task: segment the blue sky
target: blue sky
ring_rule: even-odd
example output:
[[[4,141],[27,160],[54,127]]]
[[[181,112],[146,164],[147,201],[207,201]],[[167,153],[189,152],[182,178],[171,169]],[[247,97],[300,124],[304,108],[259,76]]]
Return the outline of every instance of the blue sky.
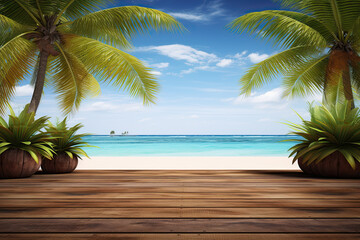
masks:
[[[159,32],[136,36],[133,40],[134,47],[130,52],[152,68],[161,85],[161,90],[158,96],[157,104],[147,107],[142,106],[141,100],[128,97],[126,93],[102,85],[102,94],[95,98],[84,100],[78,112],[70,117],[71,124],[82,122],[85,126],[84,131],[95,134],[107,134],[112,130],[118,132],[127,131],[131,134],[285,134],[289,131],[286,126],[280,123],[287,120],[298,121],[294,110],[306,116],[307,100],[314,98],[289,100],[281,98],[281,78],[275,80],[270,84],[254,91],[251,97],[245,98],[239,95],[239,79],[249,66],[264,59],[280,50],[272,47],[271,43],[245,34],[239,35],[233,33],[226,29],[226,25],[234,19],[248,12],[279,8],[279,5],[269,0],[181,0],[124,0],[115,2],[114,6],[129,5],[136,5],[158,9],[174,16],[189,30],[181,33]],[[54,95],[50,89],[46,89],[38,113],[40,115],[48,115],[52,117],[62,117]],[[31,88],[25,81],[18,89],[16,97],[13,102],[18,109],[31,100]]]

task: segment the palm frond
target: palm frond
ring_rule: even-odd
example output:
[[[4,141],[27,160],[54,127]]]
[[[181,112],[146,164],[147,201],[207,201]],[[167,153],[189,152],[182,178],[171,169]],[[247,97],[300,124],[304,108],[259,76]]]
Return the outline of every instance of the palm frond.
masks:
[[[336,0],[336,6],[338,10],[340,16],[341,26],[341,30],[344,32],[350,32],[353,28],[354,22],[359,18],[360,14],[360,0]]]
[[[58,46],[61,54],[54,59],[51,64],[52,79],[55,87],[55,92],[57,93],[61,108],[64,114],[69,114],[69,113],[78,109],[82,100],[89,95],[92,96],[98,95],[100,91],[100,87],[98,82],[96,80],[87,70],[83,63],[73,54],[65,50]]]
[[[229,26],[235,33],[241,33],[245,31],[251,34],[272,40],[273,40],[275,46],[285,47],[285,48],[303,45],[312,45],[312,46],[325,48],[327,45],[327,39],[329,39],[329,33],[323,25],[315,19],[302,13],[298,13],[285,11],[267,10],[266,11],[249,13],[238,18],[231,22]]]
[[[58,0],[54,1],[48,0],[16,0],[27,5],[24,6],[30,6],[32,11],[31,11],[34,15],[40,21],[44,20],[44,15],[48,16],[57,15],[60,19],[64,19],[64,16],[67,16],[68,19],[74,19],[95,11],[99,10],[104,7],[108,4],[113,2],[113,0]]]
[[[280,1],[284,7],[290,8],[304,12],[309,14],[313,16],[326,25],[330,29],[334,32],[338,34],[340,30],[344,32],[349,32],[352,28],[354,22],[360,14],[360,8],[359,10],[360,0],[296,0],[280,0]]]
[[[35,53],[36,49],[36,45],[30,41],[20,37],[15,38],[8,42],[0,48],[0,114],[4,113],[8,103],[12,97],[15,90],[15,86],[27,76],[34,62]]]
[[[284,88],[284,96],[301,96],[314,95],[322,91],[324,86],[326,67],[328,63],[328,55],[324,55],[312,59],[303,63],[304,64],[300,65],[295,69],[291,71],[286,75],[285,74],[283,84]]]
[[[315,52],[320,53],[319,49],[310,45],[306,46],[300,46],[289,49],[269,57],[261,62],[253,65],[247,72],[240,80],[241,88],[241,93],[244,94],[249,95],[252,89],[260,87],[271,80],[276,76],[280,74],[284,74],[295,69],[299,66],[305,63],[307,59],[306,56],[311,57]]]
[[[99,79],[106,83],[111,84],[115,87],[129,92],[131,96],[141,97],[145,103],[153,103],[159,86],[153,74],[151,74],[151,69],[145,67],[141,61],[127,53],[93,39],[68,34],[64,36],[64,49],[78,57],[85,66],[88,71]]]
[[[86,15],[64,25],[59,27],[60,31],[79,35],[95,39],[112,45],[113,46],[127,47],[131,46],[130,39],[136,34],[146,32],[152,29],[158,30],[163,29],[174,31],[174,30],[183,29],[183,26],[171,16],[158,10],[148,8],[133,6],[126,6],[124,7],[119,7],[103,10]]]
[[[358,63],[352,66],[352,85],[357,93],[360,93],[360,63]]]
[[[63,16],[67,18],[67,19],[74,20],[83,16],[99,10],[110,4],[114,2],[114,0],[67,0],[63,0],[61,1],[65,3],[60,7],[62,11],[65,7],[67,7],[65,12],[64,12]],[[68,4],[71,2],[70,6]]]
[[[353,26],[348,39],[352,44],[353,49],[358,53],[360,53],[360,15],[354,22]]]
[[[10,40],[19,35],[32,29],[31,28],[31,27],[21,24],[5,16],[0,14],[0,28],[1,32],[0,39],[0,47]]]
[[[33,26],[40,25],[40,21],[36,18],[37,14],[37,9],[30,5],[28,1],[24,0],[0,0],[0,14],[5,16],[21,24]]]
[[[336,33],[337,36],[338,34],[338,30],[334,17],[333,13],[334,14],[330,1],[333,1],[331,0],[280,0],[280,3],[281,1],[283,7],[290,8],[296,10],[298,10],[309,15],[311,15],[317,19],[319,21],[325,25],[332,31],[330,32]]]

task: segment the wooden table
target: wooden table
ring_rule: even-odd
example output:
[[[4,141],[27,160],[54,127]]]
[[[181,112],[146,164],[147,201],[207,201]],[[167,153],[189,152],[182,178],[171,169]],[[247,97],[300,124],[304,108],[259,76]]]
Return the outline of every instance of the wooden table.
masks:
[[[0,179],[0,239],[105,239],[148,240],[152,239],[167,240],[202,240],[206,239],[223,240],[262,239],[266,240],[305,239],[329,240],[336,239],[360,239],[360,180],[310,178],[297,171],[270,171],[204,170],[161,170],[157,171],[119,170],[82,170],[71,174],[55,175],[38,174],[26,179]]]

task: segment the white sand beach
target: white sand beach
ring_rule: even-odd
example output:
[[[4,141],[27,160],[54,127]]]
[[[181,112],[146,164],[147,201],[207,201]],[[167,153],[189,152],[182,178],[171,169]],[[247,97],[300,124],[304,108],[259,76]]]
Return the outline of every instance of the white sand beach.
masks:
[[[247,157],[224,157],[220,156],[212,157],[176,157],[172,156],[170,157],[162,156],[160,157],[92,157],[90,160],[85,158],[79,161],[78,169],[127,169],[142,170],[180,169],[206,170],[213,169],[224,170],[228,169],[249,170],[294,170],[299,169],[297,163],[292,165],[292,159],[285,157],[261,157],[257,156],[255,157],[251,156]]]

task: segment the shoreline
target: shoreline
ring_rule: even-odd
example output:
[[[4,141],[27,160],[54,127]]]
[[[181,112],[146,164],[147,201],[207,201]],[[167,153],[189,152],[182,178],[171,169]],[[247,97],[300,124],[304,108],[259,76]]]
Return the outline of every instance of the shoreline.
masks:
[[[104,170],[116,170],[114,169],[129,170],[300,170],[297,163],[292,164],[292,158],[284,157],[254,156],[201,156],[203,157],[195,156],[168,156],[170,157],[163,156],[157,157],[153,156],[145,157],[106,157],[97,156],[90,159],[86,158],[80,160],[77,169],[89,170],[93,169]]]

